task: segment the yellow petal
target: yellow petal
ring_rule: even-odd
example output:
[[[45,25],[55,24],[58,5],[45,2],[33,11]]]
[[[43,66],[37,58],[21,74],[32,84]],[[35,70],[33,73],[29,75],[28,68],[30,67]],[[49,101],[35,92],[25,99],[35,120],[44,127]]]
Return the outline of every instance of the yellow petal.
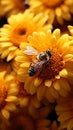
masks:
[[[52,83],[52,81],[50,80],[46,80],[45,82],[45,86],[50,87]]]
[[[4,110],[1,110],[2,115],[7,119],[9,119],[10,114],[9,113],[7,110],[3,109]]]
[[[12,104],[8,103],[10,104],[6,104],[8,105],[4,108],[9,111],[13,111],[16,110],[16,106],[15,105],[11,103]]]
[[[66,78],[68,75],[68,71],[65,69],[63,69],[63,70],[59,72],[59,75],[64,78]]]
[[[20,66],[20,67],[24,67],[28,68],[30,66],[30,62],[24,62],[26,63],[22,63]]]
[[[5,100],[5,101],[10,102],[12,102],[17,101],[17,97],[13,96],[8,96]]]
[[[38,78],[37,77],[34,81],[34,85],[37,86],[39,86],[42,82],[42,80]]]
[[[56,90],[60,90],[60,85],[58,81],[56,80],[53,84],[53,85]]]
[[[73,54],[68,54],[64,56],[64,61],[67,62],[73,60]]]

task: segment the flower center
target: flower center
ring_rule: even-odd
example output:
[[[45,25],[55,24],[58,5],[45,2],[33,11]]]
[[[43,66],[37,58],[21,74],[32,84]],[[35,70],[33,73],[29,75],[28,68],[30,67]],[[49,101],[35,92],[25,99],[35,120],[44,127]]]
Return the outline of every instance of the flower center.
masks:
[[[51,56],[49,60],[47,61],[49,62],[45,62],[44,65],[43,65],[41,70],[39,74],[38,75],[39,78],[48,79],[54,79],[55,77],[56,76],[57,76],[62,69],[63,69],[65,64],[64,63],[63,58],[60,52],[61,51],[59,51],[56,49],[52,50],[51,51]]]
[[[24,30],[20,30],[19,33],[19,35],[25,35],[26,31]]]
[[[27,37],[32,34],[32,32],[36,29],[35,24],[33,27],[33,23],[31,24],[32,23],[27,24],[27,23],[22,21],[20,25],[19,23],[12,31],[10,35],[11,36],[10,39],[13,44],[18,47],[19,47],[20,43],[23,42],[27,41]]]
[[[0,81],[1,83],[0,88],[1,86],[0,91],[0,109],[1,109],[5,106],[6,102],[5,101],[7,94],[6,86],[5,88],[2,84],[2,81]]]
[[[25,41],[26,36],[25,38],[26,34],[26,30],[25,29],[21,27],[18,27],[16,28],[12,31],[11,38],[10,38],[12,43],[16,46],[19,46],[21,42]]]
[[[52,7],[50,8],[55,7],[56,7],[60,5],[63,1],[64,0],[42,0],[44,5],[48,7]]]

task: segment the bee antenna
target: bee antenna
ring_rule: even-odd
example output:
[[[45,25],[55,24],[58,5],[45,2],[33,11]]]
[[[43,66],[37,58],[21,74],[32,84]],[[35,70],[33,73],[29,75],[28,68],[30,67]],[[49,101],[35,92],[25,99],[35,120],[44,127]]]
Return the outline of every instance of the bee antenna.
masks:
[[[50,58],[52,55],[50,50],[46,50],[46,52],[49,56]]]

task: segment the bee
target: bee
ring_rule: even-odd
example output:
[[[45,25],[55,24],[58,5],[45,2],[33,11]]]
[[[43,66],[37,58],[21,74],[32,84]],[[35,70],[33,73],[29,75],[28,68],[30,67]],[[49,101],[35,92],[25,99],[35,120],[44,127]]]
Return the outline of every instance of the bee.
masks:
[[[27,50],[24,51],[25,54],[30,55],[36,55],[36,56],[35,60],[32,61],[29,67],[28,72],[29,76],[33,76],[37,74],[38,75],[40,75],[41,71],[42,73],[43,68],[45,68],[48,63],[49,65],[49,60],[51,56],[51,51],[49,49],[41,53],[40,53],[34,48],[30,46],[27,46]]]

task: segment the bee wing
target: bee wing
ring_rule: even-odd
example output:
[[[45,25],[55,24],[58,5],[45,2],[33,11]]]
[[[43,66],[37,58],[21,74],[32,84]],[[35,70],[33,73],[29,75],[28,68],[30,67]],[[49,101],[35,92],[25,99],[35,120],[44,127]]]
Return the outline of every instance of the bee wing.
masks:
[[[38,55],[39,53],[36,49],[30,46],[27,46],[25,51],[23,52],[27,55]]]

